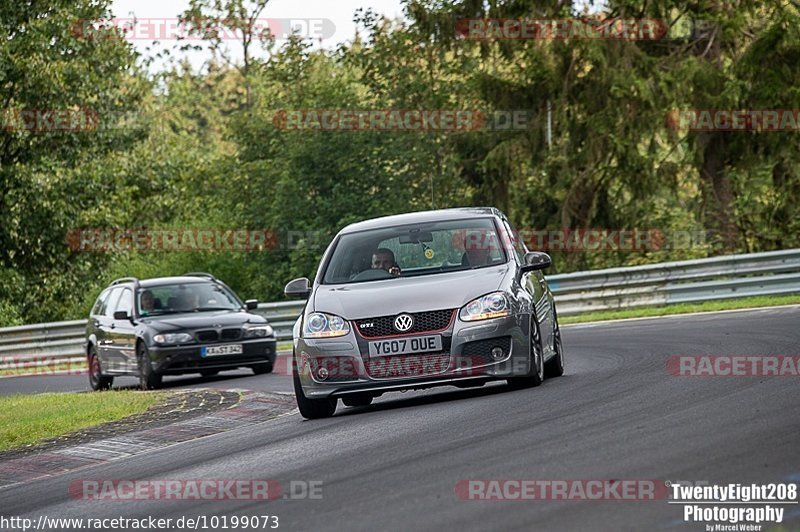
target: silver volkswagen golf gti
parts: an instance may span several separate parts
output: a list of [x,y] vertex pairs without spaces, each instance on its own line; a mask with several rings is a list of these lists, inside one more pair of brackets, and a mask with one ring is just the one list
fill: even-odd
[[508,380],[513,387],[538,386],[546,376],[561,376],[564,371],[564,358],[554,299],[541,271],[552,263],[548,254],[528,251],[503,213],[494,208],[463,208],[412,213],[369,220],[349,225],[336,236],[324,254],[313,285],[307,278],[294,279],[284,288],[287,296],[309,299],[293,331],[293,372],[294,388],[300,413],[308,419],[333,416],[339,397],[346,406],[365,406],[384,392],[452,385],[462,387],[479,386],[493,380]]

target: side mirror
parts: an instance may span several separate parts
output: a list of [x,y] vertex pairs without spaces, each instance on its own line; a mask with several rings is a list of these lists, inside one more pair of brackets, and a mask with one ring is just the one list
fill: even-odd
[[520,268],[523,273],[531,272],[532,271],[545,269],[551,266],[552,262],[551,258],[548,254],[541,252],[527,252],[524,257],[524,263]]
[[248,311],[250,310],[254,310],[258,308],[258,300],[256,299],[250,299],[245,301],[245,306]]
[[130,317],[127,311],[115,311],[113,315],[114,320],[128,320],[131,318]]
[[303,277],[290,281],[285,287],[284,292],[286,296],[307,299],[311,292],[311,288],[309,280]]

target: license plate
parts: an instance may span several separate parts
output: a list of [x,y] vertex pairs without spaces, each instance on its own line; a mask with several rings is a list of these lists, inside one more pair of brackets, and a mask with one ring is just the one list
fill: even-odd
[[201,347],[201,357],[214,356],[226,355],[243,354],[243,349],[242,344],[228,344],[230,345],[225,345],[205,347]]
[[370,356],[385,356],[403,354],[408,354],[426,352],[437,352],[442,350],[442,340],[440,335],[425,336],[376,341],[369,342],[369,352]]

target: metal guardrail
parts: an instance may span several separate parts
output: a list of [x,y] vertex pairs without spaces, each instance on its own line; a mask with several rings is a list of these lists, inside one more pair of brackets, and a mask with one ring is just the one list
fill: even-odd
[[[556,299],[560,316],[569,316],[591,311],[716,300],[761,295],[777,295],[800,293],[800,249],[782,251],[724,256],[704,259],[553,275],[547,278]],[[43,364],[42,359],[64,361],[85,356],[85,342],[84,335],[86,320],[76,320],[5,328],[0,328],[0,368],[33,366]],[[306,301],[260,303],[256,312],[265,316],[274,327],[278,341],[291,340],[293,326]]]
[[726,299],[762,295],[777,295],[800,293],[800,249],[770,252],[730,255],[711,258],[553,275],[546,277],[557,301],[559,316],[575,315],[592,311]]

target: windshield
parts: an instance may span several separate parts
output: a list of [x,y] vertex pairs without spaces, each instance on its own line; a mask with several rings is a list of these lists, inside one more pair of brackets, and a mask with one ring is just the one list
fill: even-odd
[[223,286],[209,282],[205,283],[193,283],[162,285],[140,289],[137,294],[137,303],[139,315],[144,316],[150,316],[188,312],[198,312],[220,310],[237,310],[241,309],[241,304],[233,294]]
[[498,238],[496,227],[492,218],[465,219],[377,229],[347,234],[341,236],[327,265],[323,278],[323,284],[342,284],[403,277],[428,275],[486,267],[506,263],[507,257]]

